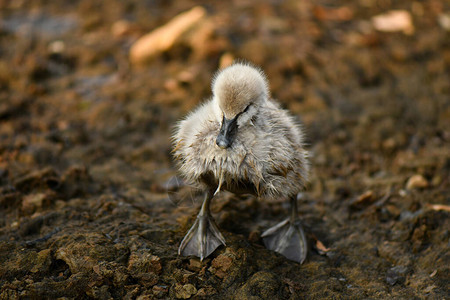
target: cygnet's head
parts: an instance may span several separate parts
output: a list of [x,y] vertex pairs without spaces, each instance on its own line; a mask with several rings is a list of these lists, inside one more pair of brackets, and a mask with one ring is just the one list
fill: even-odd
[[212,88],[214,99],[218,105],[222,113],[222,123],[221,128],[216,140],[216,144],[223,149],[229,148],[232,144],[237,132],[239,126],[243,126],[250,121],[253,116],[258,112],[258,108],[268,99],[269,93],[268,84],[264,73],[260,70],[247,64],[238,63],[226,68],[218,73],[215,77],[212,83]]

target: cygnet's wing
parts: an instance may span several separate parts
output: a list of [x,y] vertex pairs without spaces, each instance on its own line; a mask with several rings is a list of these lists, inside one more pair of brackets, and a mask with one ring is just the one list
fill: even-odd
[[183,177],[190,183],[195,183],[203,172],[202,160],[198,158],[205,153],[198,153],[195,146],[203,142],[202,134],[208,131],[208,128],[218,122],[213,102],[211,100],[201,105],[191,113],[183,120],[178,123],[173,135],[172,140],[174,146],[173,153],[176,162]]
[[261,115],[256,125],[260,127],[261,135],[259,144],[252,148],[252,153],[259,164],[262,165],[262,173],[264,174],[263,193],[271,197],[289,197],[295,195],[302,190],[308,179],[308,173],[307,152],[303,147],[303,140],[301,128],[288,113],[287,111],[281,109],[274,103],[270,103],[270,106],[261,111]]

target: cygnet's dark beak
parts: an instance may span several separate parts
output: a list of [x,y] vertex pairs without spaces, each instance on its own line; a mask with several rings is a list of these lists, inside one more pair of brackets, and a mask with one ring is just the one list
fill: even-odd
[[230,120],[226,119],[224,115],[221,128],[219,133],[216,139],[216,143],[220,148],[224,149],[229,148],[232,144],[236,135],[237,129],[237,116],[234,118]]

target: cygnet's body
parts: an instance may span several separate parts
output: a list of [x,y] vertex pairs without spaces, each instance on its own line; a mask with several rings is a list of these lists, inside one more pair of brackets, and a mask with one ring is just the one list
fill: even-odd
[[306,240],[300,225],[297,220],[296,195],[303,189],[308,177],[308,168],[307,153],[304,148],[301,128],[289,114],[270,99],[267,81],[263,72],[247,64],[235,64],[218,73],[212,83],[213,97],[190,114],[187,118],[180,122],[173,137],[175,146],[174,153],[179,169],[188,182],[195,183],[206,190],[205,200],[196,222],[180,245],[179,254],[198,256],[202,259],[207,256],[221,244],[225,242],[209,212],[209,203],[215,193],[222,189],[238,194],[247,193],[259,196],[290,198],[293,212],[290,218],[263,233],[264,242],[268,248],[279,252],[291,259],[302,262],[306,256]]

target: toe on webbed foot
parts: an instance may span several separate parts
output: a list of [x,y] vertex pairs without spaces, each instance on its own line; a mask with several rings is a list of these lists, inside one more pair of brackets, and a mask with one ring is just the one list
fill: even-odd
[[226,245],[225,240],[215,223],[214,219],[211,216],[206,215],[202,216],[198,216],[195,222],[186,235],[182,241],[179,247],[178,252],[179,255],[187,256],[191,255],[199,257],[201,261],[202,260],[211,254],[216,249],[221,245]]
[[307,253],[307,241],[302,227],[300,222],[292,222],[288,219],[270,228],[263,233],[262,236],[265,246],[269,249],[279,253],[291,260],[301,263],[306,259]]

